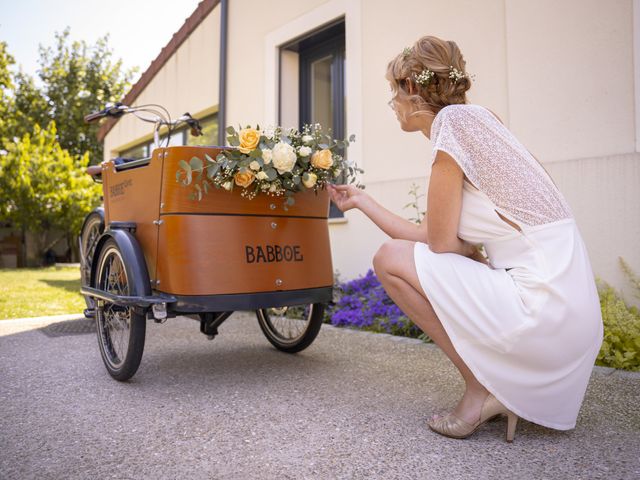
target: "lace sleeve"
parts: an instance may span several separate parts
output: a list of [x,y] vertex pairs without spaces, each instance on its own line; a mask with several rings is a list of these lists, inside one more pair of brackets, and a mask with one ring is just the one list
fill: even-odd
[[515,137],[490,111],[478,105],[462,104],[454,104],[444,107],[436,116],[431,127],[431,139],[433,143],[432,161],[435,161],[437,150],[441,150],[453,157],[473,185],[487,195],[496,206],[503,209],[516,219],[528,225],[537,225],[572,217],[571,211],[566,201],[545,170]]

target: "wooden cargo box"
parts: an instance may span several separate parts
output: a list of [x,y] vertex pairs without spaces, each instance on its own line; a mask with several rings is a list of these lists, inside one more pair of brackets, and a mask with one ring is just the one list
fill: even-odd
[[242,189],[236,185],[232,192],[211,188],[201,201],[189,199],[190,188],[175,181],[180,159],[188,161],[195,156],[204,159],[204,153],[215,159],[221,149],[213,147],[176,146],[156,149],[148,162],[140,162],[132,167],[116,167],[112,161],[103,165],[103,181],[106,222],[136,222],[135,236],[142,246],[153,290],[180,296],[193,296],[252,293],[330,287],[334,284],[328,227],[329,195],[326,190],[298,192],[295,196],[295,204],[284,211],[284,197],[271,196],[261,193],[251,200],[240,195]]

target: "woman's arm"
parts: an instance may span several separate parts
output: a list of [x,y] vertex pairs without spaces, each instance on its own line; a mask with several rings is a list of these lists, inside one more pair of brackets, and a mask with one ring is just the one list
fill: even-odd
[[382,230],[393,239],[402,239],[427,243],[428,239],[426,221],[418,225],[395,214],[381,205],[372,197],[368,195],[364,195],[356,199],[356,206],[366,215]]
[[429,207],[427,211],[427,221],[429,234],[429,247],[433,252],[440,253],[451,252],[466,256],[472,256],[476,250],[475,246],[460,239],[457,235],[462,205],[462,196],[464,173],[454,159],[446,152],[438,149],[432,168],[428,192],[427,203]]
[[366,215],[382,230],[392,238],[397,239],[403,239],[427,243],[427,225],[424,221],[419,225],[413,223],[393,213],[382,206],[364,191],[350,184],[342,185],[327,184],[329,191],[332,200],[340,210],[344,212],[353,208],[358,208]]
[[[452,251],[481,262],[486,263],[484,258],[473,245],[459,239],[457,233],[461,204],[463,173],[452,158],[439,150],[430,180],[428,204],[434,208],[428,208],[427,215],[419,226],[395,214],[382,206],[367,193],[353,185],[327,185],[333,202],[343,212],[353,208],[359,208],[382,230],[392,238],[418,241],[429,244],[432,251],[437,252]],[[433,228],[439,234],[429,235]],[[455,239],[450,239],[450,233],[454,233]],[[443,154],[449,158],[442,161]],[[454,201],[457,195],[459,201]]]

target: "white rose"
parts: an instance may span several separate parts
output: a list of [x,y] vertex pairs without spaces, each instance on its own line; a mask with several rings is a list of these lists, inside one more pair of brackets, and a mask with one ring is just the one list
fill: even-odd
[[232,182],[230,181],[226,181],[228,182],[223,183],[223,185],[222,185],[225,190],[231,190],[232,186]]
[[309,135],[303,135],[302,138],[302,142],[306,144],[308,144],[312,142],[313,140],[313,136]]
[[273,165],[278,171],[281,174],[291,171],[296,163],[297,156],[294,148],[289,144],[282,142],[280,142],[274,146],[272,154],[273,158]]
[[269,164],[272,160],[272,150],[268,149],[263,149],[262,152],[262,157],[265,164]]
[[310,147],[306,146],[301,146],[299,149],[299,153],[301,157],[306,157],[310,155],[312,151],[312,150]]
[[305,187],[310,188],[314,186],[316,184],[317,180],[317,175],[314,173],[308,173],[308,177],[306,182],[303,178],[302,183],[303,183]]
[[260,170],[261,167],[259,163],[255,160],[249,164],[249,166],[252,170],[256,171]]
[[273,138],[273,137],[275,133],[275,126],[271,125],[269,125],[265,127],[262,132],[264,136],[265,136],[268,138]]
[[268,176],[265,171],[261,171],[256,174],[256,178],[259,180],[263,180],[268,178]]

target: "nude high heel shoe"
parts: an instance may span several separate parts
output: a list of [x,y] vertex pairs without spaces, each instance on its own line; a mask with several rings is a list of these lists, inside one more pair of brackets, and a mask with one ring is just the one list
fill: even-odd
[[468,423],[451,413],[443,417],[428,421],[427,423],[430,429],[444,436],[460,439],[467,438],[472,434],[485,422],[499,415],[507,415],[507,424],[505,436],[507,442],[512,442],[514,438],[516,426],[519,417],[514,413],[509,410],[490,393],[485,399],[482,406],[479,420],[473,424]]

